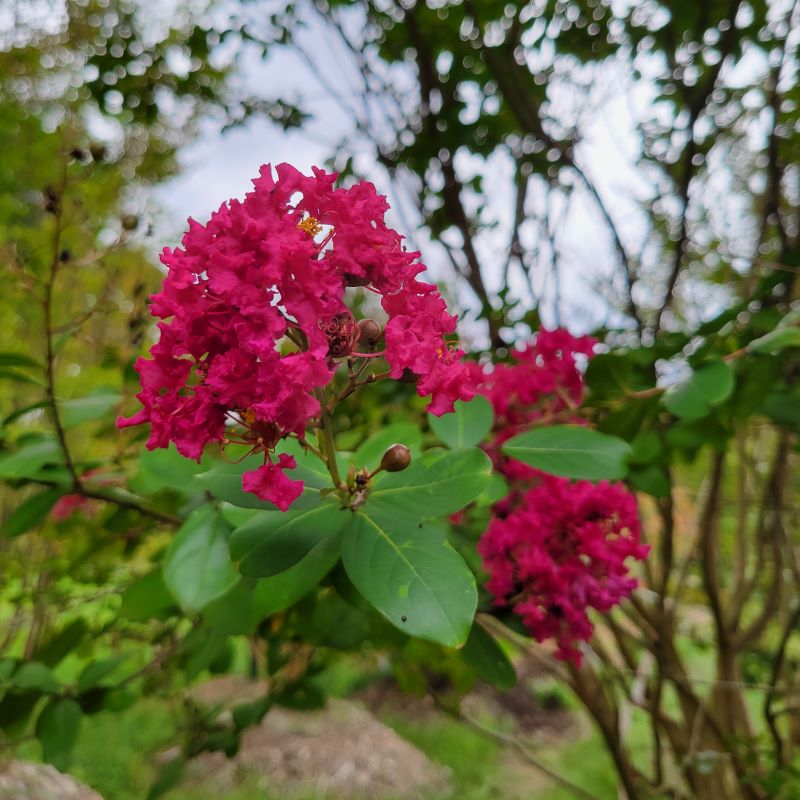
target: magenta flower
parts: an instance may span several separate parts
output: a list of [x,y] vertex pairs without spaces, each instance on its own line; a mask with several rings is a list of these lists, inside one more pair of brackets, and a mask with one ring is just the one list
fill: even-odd
[[[165,249],[160,260],[169,269],[162,290],[152,297],[151,312],[159,318],[160,340],[151,350],[152,359],[140,358],[135,365],[140,376],[142,409],[130,419],[119,419],[119,427],[150,423],[149,449],[168,446],[172,441],[183,456],[198,460],[207,444],[233,441],[248,445],[251,452],[264,452],[264,466],[244,476],[243,487],[285,510],[302,490],[302,481],[293,481],[283,473],[296,465],[283,455],[274,463],[271,455],[280,439],[292,435],[303,437],[307,428],[319,423],[321,400],[342,360],[385,357],[392,378],[414,374],[420,396],[430,395],[430,410],[438,415],[452,409],[455,399],[468,399],[474,395],[461,354],[446,341],[456,326],[435,286],[417,280],[424,268],[416,253],[405,250],[402,237],[383,222],[389,204],[365,181],[346,189],[333,187],[336,176],[315,167],[310,177],[283,163],[274,172],[265,165],[244,200],[224,203],[204,226],[191,219],[180,248]],[[357,323],[345,303],[345,288],[358,285],[378,295],[387,314],[385,351],[359,353]]]
[[497,605],[512,607],[537,641],[556,640],[556,656],[579,664],[581,656],[576,643],[590,639],[593,629],[588,610],[607,612],[632,592],[638,582],[629,574],[626,559],[643,560],[650,548],[640,543],[640,526],[635,498],[623,485],[570,480],[545,474],[502,453],[501,446],[506,440],[535,424],[552,424],[556,422],[584,422],[575,412],[585,396],[581,361],[591,358],[597,341],[589,337],[574,337],[563,329],[539,331],[533,343],[511,353],[515,362],[484,370],[474,366],[480,391],[491,401],[495,414],[494,437],[486,448],[497,470],[509,481],[509,494],[493,506],[493,518],[477,546],[490,577],[486,585]]

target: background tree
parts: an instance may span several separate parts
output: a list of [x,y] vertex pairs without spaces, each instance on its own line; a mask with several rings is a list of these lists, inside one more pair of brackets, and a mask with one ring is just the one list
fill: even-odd
[[[171,786],[186,759],[208,749],[235,753],[242,730],[261,719],[273,703],[312,708],[325,700],[315,677],[342,652],[386,652],[405,683],[427,688],[450,713],[460,715],[459,697],[478,677],[506,687],[514,678],[506,654],[533,657],[572,688],[600,729],[628,797],[774,798],[797,793],[798,544],[796,534],[798,400],[796,79],[799,13],[794,3],[613,4],[600,2],[302,3],[182,7],[166,22],[126,3],[67,4],[64,17],[19,21],[0,51],[0,125],[8,154],[2,165],[0,256],[10,289],[0,300],[4,322],[0,372],[3,525],[0,603],[0,720],[7,748],[36,735],[47,760],[66,768],[82,716],[125,706],[154,690],[173,691],[209,674],[235,670],[266,678],[270,692],[226,717],[189,705],[181,719],[181,753],[165,770],[152,796]],[[293,538],[306,528],[240,491],[242,470],[212,453],[198,465],[115,430],[113,414],[133,408],[133,360],[154,338],[145,298],[159,280],[149,261],[150,187],[174,172],[176,153],[205,114],[225,126],[265,114],[284,127],[313,124],[314,99],[234,94],[237,58],[254,46],[266,55],[291,47],[353,125],[331,157],[348,180],[360,173],[392,178],[398,212],[408,212],[434,259],[443,254],[454,272],[454,295],[471,309],[465,338],[487,345],[481,360],[504,362],[511,345],[527,343],[544,321],[597,329],[608,350],[588,362],[585,401],[557,393],[558,410],[529,420],[504,454],[569,479],[623,478],[638,491],[646,540],[653,546],[636,593],[597,624],[579,667],[560,664],[482,589],[473,633],[448,585],[472,586],[459,559],[447,561],[459,578],[436,587],[435,601],[459,614],[459,632],[423,631],[428,642],[406,636],[390,570],[383,576],[330,536]],[[425,416],[411,384],[376,382],[352,398],[345,383],[328,433],[354,465],[374,461],[395,440],[409,444],[415,468],[390,479],[429,487],[436,458],[449,502],[412,498],[398,536],[421,530],[446,553],[450,541],[483,583],[476,548],[504,493],[501,470],[490,481],[478,445],[491,449],[505,432],[481,402],[461,406],[449,423]],[[612,439],[593,474],[575,465],[562,424],[580,417]],[[325,469],[306,476],[317,503],[341,490]],[[340,83],[324,65],[320,37],[346,76]],[[457,510],[450,502],[470,508],[447,525],[420,521]],[[291,558],[275,573],[275,551],[289,542]],[[276,535],[256,553],[246,548],[266,530]],[[647,729],[645,748],[629,744],[633,727]],[[550,460],[541,461],[540,436],[551,436]],[[422,453],[445,443],[453,452]],[[624,150],[608,164],[615,140]]]

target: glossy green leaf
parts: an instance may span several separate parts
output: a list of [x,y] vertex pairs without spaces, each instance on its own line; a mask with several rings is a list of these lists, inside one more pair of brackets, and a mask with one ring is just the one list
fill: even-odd
[[668,390],[663,397],[663,405],[675,416],[686,419],[699,419],[708,415],[712,408],[722,403],[730,397],[734,387],[734,377],[732,367],[723,361],[712,361],[704,364],[697,368],[688,379]]
[[66,770],[69,766],[74,748],[77,740],[83,715],[80,707],[76,701],[70,698],[53,699],[42,711],[37,720],[36,727],[36,735],[41,744],[44,760],[62,771]]
[[765,353],[778,353],[785,349],[791,348],[800,347],[800,327],[780,327],[751,342],[746,346],[749,352],[758,354]]
[[43,387],[45,386],[45,382],[38,378],[19,371],[15,369],[0,367],[0,379],[5,380],[9,380],[14,382],[31,384]]
[[15,352],[0,352],[0,367],[27,367],[41,370],[45,367],[38,361],[24,354]]
[[472,628],[468,639],[461,652],[464,659],[480,677],[500,689],[507,690],[513,687],[516,682],[516,672],[508,657],[500,646],[490,634],[479,624],[474,624]]
[[291,510],[285,513],[259,512],[247,522],[233,532],[229,542],[231,558],[239,563],[239,569],[245,576],[268,577],[287,570],[299,562],[323,539],[336,533],[346,521],[350,512],[341,509],[339,503],[330,501],[310,510]]
[[289,569],[272,577],[255,580],[247,578],[241,580],[225,595],[212,603],[204,610],[204,618],[217,629],[229,634],[250,635],[262,620],[291,606],[315,588],[336,563],[340,554],[340,536],[329,536],[314,547],[307,556]]
[[494,417],[492,405],[485,397],[478,395],[470,401],[457,400],[454,405],[454,412],[437,417],[428,413],[428,419],[430,426],[438,437],[442,441],[451,449],[462,449],[472,447],[480,443],[490,431]]
[[39,492],[30,497],[14,510],[2,526],[2,535],[9,537],[15,537],[39,526],[44,522],[53,506],[64,493],[63,489],[53,488]]
[[537,428],[512,437],[503,446],[503,453],[547,473],[569,478],[595,480],[624,478],[627,471],[626,462],[631,450],[627,442],[616,437],[601,433],[586,427],[571,425],[560,425],[549,427]]
[[11,678],[11,684],[17,691],[34,690],[44,693],[54,694],[60,691],[60,685],[51,670],[42,663],[31,661],[20,665]]
[[461,557],[449,544],[436,526],[421,522],[410,526],[397,519],[396,515],[358,511],[344,530],[342,548],[343,563],[350,579],[363,596],[395,626],[408,634],[458,648],[466,641],[477,604],[477,594],[474,577]]
[[62,424],[64,428],[69,428],[102,418],[118,405],[122,398],[118,393],[100,392],[85,397],[59,401],[58,406]]
[[383,474],[376,479],[368,497],[367,506],[369,513],[378,513],[385,516],[398,515],[416,520],[425,517],[444,516],[462,509],[479,496],[491,482],[491,461],[481,449],[473,448],[465,450],[429,452],[418,459],[414,459],[408,468],[400,472]]
[[54,633],[40,645],[34,654],[33,659],[49,667],[54,666],[67,656],[77,647],[87,633],[87,626],[82,617],[74,620],[60,630]]
[[16,451],[0,456],[0,478],[16,478],[30,476],[39,471],[46,464],[59,462],[63,459],[57,440],[48,438],[40,439],[27,443]]
[[171,610],[176,610],[175,601],[165,585],[162,569],[156,569],[131,583],[123,592],[121,597],[120,616],[133,621],[141,622],[155,618],[163,618],[168,615]]
[[144,494],[154,493],[165,488],[174,489],[188,495],[194,494],[202,490],[195,479],[196,475],[208,469],[208,465],[205,466],[183,456],[176,450],[173,443],[169,448],[162,448],[154,450],[143,450],[139,459],[139,472],[131,486],[134,490]]
[[628,478],[629,482],[635,489],[660,498],[669,496],[670,490],[670,483],[667,474],[663,468],[655,463],[644,467],[639,467],[631,469]]
[[236,583],[238,576],[230,561],[227,543],[228,527],[217,510],[207,507],[202,507],[193,513],[182,526],[168,548],[164,564],[164,583],[184,610],[192,612],[201,610],[213,600],[222,595]]
[[108,658],[96,660],[89,663],[84,669],[79,677],[76,688],[79,693],[82,693],[99,686],[109,681],[110,676],[127,660],[127,656],[113,656]]
[[157,776],[150,787],[146,796],[146,800],[156,800],[161,797],[177,785],[183,776],[186,765],[186,758],[182,753],[160,767]]

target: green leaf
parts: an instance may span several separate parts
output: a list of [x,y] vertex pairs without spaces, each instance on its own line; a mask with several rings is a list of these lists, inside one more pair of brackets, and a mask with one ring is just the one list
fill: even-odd
[[358,468],[366,466],[371,469],[377,468],[383,454],[387,448],[396,443],[404,444],[412,451],[412,456],[417,454],[421,447],[421,434],[418,426],[405,422],[400,422],[385,426],[372,435],[356,449],[350,460]]
[[45,464],[59,462],[61,461],[61,452],[58,444],[55,439],[38,439],[27,444],[18,450],[0,457],[0,478],[18,478],[32,475],[39,471]]
[[485,397],[478,395],[472,400],[467,402],[460,400],[455,401],[455,411],[438,417],[428,413],[428,420],[432,429],[440,439],[451,449],[462,449],[472,447],[480,443],[490,431],[494,417],[492,405]]
[[708,415],[712,408],[726,401],[734,390],[734,376],[732,368],[724,361],[710,361],[697,368],[688,379],[668,390],[663,397],[663,405],[675,416],[686,419],[699,419]]
[[38,378],[31,376],[14,369],[4,368],[0,368],[0,379],[10,380],[15,382],[32,384],[44,387],[45,385],[43,381]]
[[50,669],[46,666],[38,662],[31,661],[21,664],[12,677],[11,684],[16,691],[35,690],[43,693],[54,694],[60,692],[60,685]]
[[395,626],[408,634],[457,648],[466,641],[477,604],[477,594],[474,577],[461,557],[449,544],[436,526],[423,522],[409,526],[390,514],[377,513],[358,511],[344,531],[342,550],[343,563],[350,579],[363,596]]
[[346,521],[350,512],[342,510],[338,503],[328,502],[311,510],[289,511],[285,513],[259,512],[245,524],[234,530],[229,543],[231,558],[238,563],[241,574],[258,577],[268,577],[287,570],[303,559],[323,539],[336,533]]
[[237,528],[243,525],[251,519],[263,512],[258,509],[248,509],[239,507],[223,501],[220,506],[223,517],[228,524],[233,528]]
[[206,506],[195,511],[182,526],[168,548],[164,564],[164,582],[168,589],[185,611],[191,612],[201,610],[213,600],[222,595],[236,583],[238,576],[230,561],[226,539],[229,529],[218,511]]
[[789,427],[800,431],[800,387],[791,391],[787,389],[781,389],[771,392],[762,404],[760,410],[764,414],[779,425]]
[[71,622],[43,643],[35,652],[34,659],[49,667],[55,666],[72,651],[76,648],[88,630],[86,624],[81,617]]
[[474,448],[466,450],[430,452],[412,462],[408,468],[400,472],[383,474],[376,479],[368,497],[367,504],[370,513],[378,513],[385,516],[398,515],[415,521],[421,518],[447,515],[460,510],[478,497],[490,483],[492,473],[490,459],[481,449]]
[[53,506],[65,492],[59,488],[52,488],[40,492],[30,497],[12,512],[3,525],[2,530],[3,535],[13,538],[39,526],[46,518]]
[[316,587],[339,559],[341,546],[341,536],[333,535],[322,540],[310,551],[306,557],[289,569],[275,576],[258,580],[254,591],[253,604],[253,614],[259,622],[269,616],[288,608]]
[[141,622],[154,618],[163,619],[171,610],[176,608],[175,603],[165,584],[162,569],[156,569],[130,584],[122,593],[120,611],[120,616],[132,621]]
[[168,447],[155,450],[144,450],[139,459],[139,472],[132,485],[135,491],[144,494],[151,494],[167,488],[174,489],[188,495],[196,494],[202,489],[195,479],[196,474],[208,469],[208,465],[200,464],[181,455],[175,448],[174,443]]
[[304,625],[304,635],[310,643],[320,646],[329,647],[345,650],[357,650],[364,642],[371,632],[370,615],[362,608],[357,607],[343,598],[331,587],[320,592],[311,615],[310,624]]
[[472,628],[468,639],[461,652],[464,659],[480,677],[502,690],[508,690],[516,684],[516,673],[513,666],[505,653],[492,636],[480,624],[475,624]]
[[257,580],[243,579],[225,595],[209,605],[204,612],[204,618],[215,628],[227,634],[250,635],[262,620],[291,606],[315,588],[340,558],[340,536],[329,536],[316,545],[302,560],[286,571],[274,576]]
[[747,346],[748,351],[755,354],[770,353],[774,354],[788,348],[800,347],[800,327],[779,327],[757,339],[750,342]]
[[488,506],[494,504],[508,495],[509,491],[509,483],[498,473],[492,473],[488,486],[476,500],[477,506]]
[[273,701],[271,696],[266,695],[253,701],[235,706],[232,710],[233,721],[237,731],[241,731],[249,727],[259,724],[270,709]]
[[67,429],[90,421],[98,420],[119,404],[122,398],[119,393],[99,392],[85,397],[59,401],[58,405],[62,426]]
[[6,416],[2,423],[3,425],[7,426],[21,417],[31,412],[46,408],[49,406],[48,401],[40,401],[35,403],[19,408]]
[[76,688],[79,693],[82,693],[99,686],[111,676],[117,668],[127,660],[127,656],[121,655],[90,662],[84,669],[79,677]]
[[181,781],[186,764],[186,759],[184,755],[180,754],[165,764],[161,767],[157,776],[147,793],[146,800],[156,800],[177,785]]
[[8,681],[16,668],[17,662],[14,658],[0,658],[0,683],[4,683]]
[[63,772],[69,767],[73,750],[77,740],[83,715],[80,707],[76,701],[70,698],[52,700],[42,711],[37,720],[36,727],[36,735],[41,744],[44,760]]
[[527,431],[511,438],[503,445],[503,452],[507,455],[542,471],[559,476],[577,479],[600,480],[611,480],[623,478],[627,471],[626,462],[632,448],[623,440],[582,426],[559,425]]
[[636,489],[659,498],[668,497],[670,493],[670,483],[667,474],[663,468],[656,464],[652,464],[645,467],[640,467],[631,469],[628,479],[631,485]]
[[39,362],[24,354],[12,352],[0,352],[0,367],[25,367],[43,370],[44,366]]

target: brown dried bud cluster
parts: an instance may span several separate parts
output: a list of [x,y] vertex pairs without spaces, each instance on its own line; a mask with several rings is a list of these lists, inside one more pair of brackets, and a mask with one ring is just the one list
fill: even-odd
[[380,469],[390,472],[398,472],[407,468],[411,461],[411,456],[409,448],[402,444],[392,444],[384,453],[380,465]]

